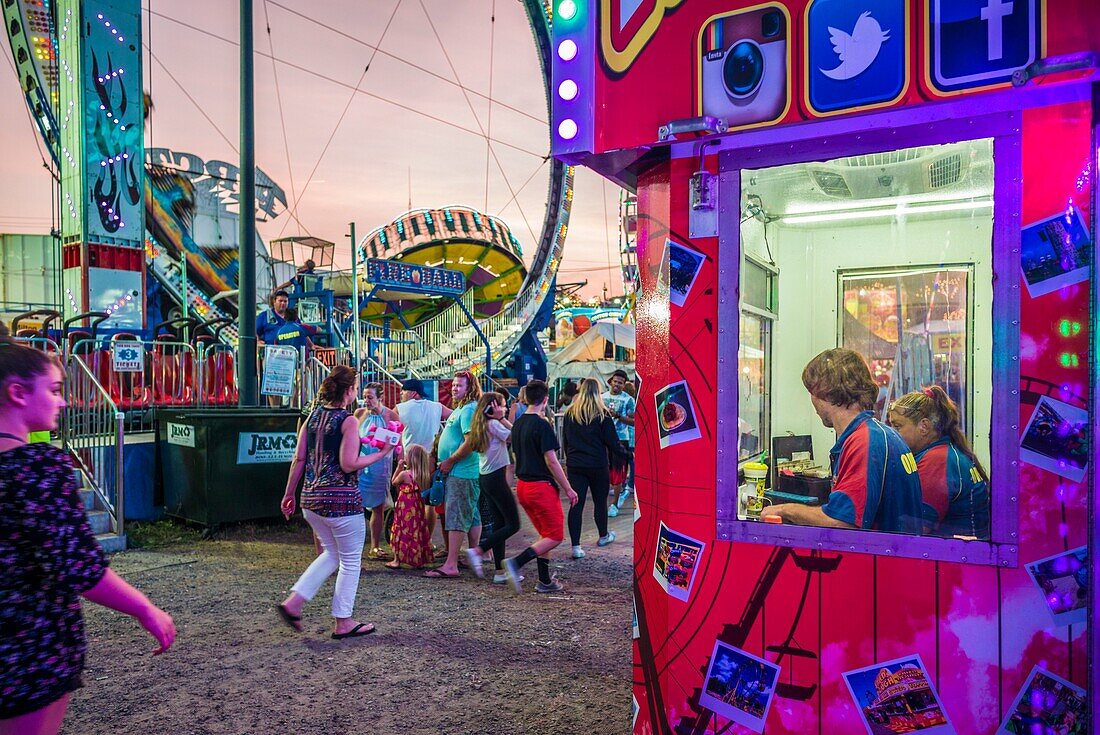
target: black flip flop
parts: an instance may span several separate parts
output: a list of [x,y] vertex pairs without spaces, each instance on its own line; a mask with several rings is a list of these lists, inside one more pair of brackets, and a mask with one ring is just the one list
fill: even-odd
[[369,623],[359,623],[351,630],[346,633],[332,633],[330,638],[338,640],[349,638],[365,636],[375,632],[376,629],[374,625]]
[[286,624],[297,632],[302,632],[301,622],[302,618],[299,616],[295,616],[290,614],[283,604],[279,604],[277,607],[277,611],[285,624]]

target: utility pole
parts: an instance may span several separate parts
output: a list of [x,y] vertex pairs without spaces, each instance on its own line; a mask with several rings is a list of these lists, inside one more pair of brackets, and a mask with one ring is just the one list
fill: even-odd
[[353,221],[349,226],[350,231],[349,236],[351,243],[352,297],[352,316],[351,316],[353,332],[352,336],[353,366],[356,376],[360,376],[360,347],[360,322],[359,299],[358,260],[356,233],[356,226]]
[[240,384],[239,389],[239,406],[254,407],[258,405],[257,364],[257,343],[255,327],[256,281],[255,170],[253,40],[253,0],[240,0],[240,106],[239,225],[238,360]]

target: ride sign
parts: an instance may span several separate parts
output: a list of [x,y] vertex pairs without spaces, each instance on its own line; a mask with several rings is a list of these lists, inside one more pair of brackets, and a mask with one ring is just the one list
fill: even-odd
[[138,341],[120,341],[111,342],[112,368],[114,372],[142,372],[144,368],[144,344]]
[[366,264],[366,281],[377,288],[440,295],[460,295],[466,291],[465,275],[459,271],[449,269],[418,265],[392,260],[370,258]]
[[261,394],[266,395],[289,397],[292,393],[297,370],[298,351],[291,347],[282,347],[271,345],[266,345],[264,351],[263,370]]

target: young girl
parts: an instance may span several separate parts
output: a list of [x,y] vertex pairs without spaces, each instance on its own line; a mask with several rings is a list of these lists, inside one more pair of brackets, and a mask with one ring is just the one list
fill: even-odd
[[516,501],[508,484],[506,475],[509,462],[508,446],[511,436],[511,423],[505,418],[504,397],[494,392],[487,392],[479,399],[470,430],[471,446],[473,451],[481,454],[479,483],[482,496],[487,502],[498,520],[490,534],[482,538],[477,545],[467,549],[470,565],[479,578],[483,574],[481,565],[484,553],[492,549],[496,571],[493,583],[504,584],[507,580],[502,567],[505,556],[505,541],[518,531],[520,525]]
[[134,617],[159,643],[158,654],[168,650],[176,636],[172,618],[108,568],[108,560],[91,532],[67,454],[48,444],[27,444],[26,437],[31,432],[56,429],[59,411],[64,407],[62,370],[47,354],[0,338],[0,565],[4,569],[0,582],[0,735],[44,735],[59,732],[71,692],[80,687],[86,645],[80,603],[81,597]]
[[404,459],[400,461],[392,479],[392,484],[398,487],[398,492],[391,529],[391,544],[395,558],[386,564],[387,568],[396,569],[403,563],[419,569],[433,560],[433,552],[426,517],[426,509],[420,493],[432,485],[432,459],[421,445],[411,444],[406,450]]
[[988,539],[990,518],[989,497],[989,478],[959,426],[960,415],[957,406],[940,386],[934,385],[920,391],[906,394],[889,406],[889,424],[901,435],[916,458],[926,516],[926,531],[948,537],[959,535]]

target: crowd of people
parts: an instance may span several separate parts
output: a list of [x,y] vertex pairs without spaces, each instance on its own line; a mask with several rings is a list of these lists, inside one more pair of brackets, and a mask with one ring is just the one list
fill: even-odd
[[[387,569],[420,568],[427,579],[460,578],[464,566],[480,578],[491,559],[494,584],[511,584],[517,593],[522,591],[522,567],[536,561],[538,593],[560,592],[564,586],[550,571],[550,553],[564,541],[566,524],[561,495],[569,500],[568,527],[574,560],[586,556],[580,543],[584,508],[590,491],[600,548],[616,541],[608,526],[609,500],[622,504],[631,494],[634,400],[627,391],[628,375],[618,370],[611,378],[606,393],[594,378],[566,386],[559,401],[561,442],[549,404],[549,387],[541,380],[528,381],[510,408],[507,394],[483,390],[477,378],[466,370],[456,374],[450,384],[450,407],[431,399],[418,378],[402,382],[400,403],[385,406],[383,385],[369,382],[359,394],[353,369],[337,365],[323,382],[317,399],[305,410],[281,508],[288,519],[299,509],[314,532],[318,554],[277,609],[285,624],[300,631],[303,608],[329,576],[336,573],[336,591],[332,601],[333,639],[370,635],[375,626],[353,618],[354,601],[363,561],[384,561]],[[508,556],[507,543],[520,529],[521,507],[538,537],[532,544]],[[398,444],[370,441],[374,434],[395,425],[401,432]],[[621,495],[610,499],[613,468],[618,468]],[[441,547],[432,543],[437,525],[441,527]],[[385,518],[392,506],[387,551]]]

